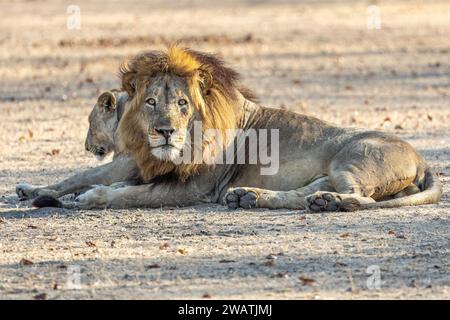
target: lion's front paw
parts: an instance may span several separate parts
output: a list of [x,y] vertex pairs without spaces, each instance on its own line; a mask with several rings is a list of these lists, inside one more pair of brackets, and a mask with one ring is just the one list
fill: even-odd
[[336,193],[324,192],[319,191],[305,198],[308,206],[308,209],[312,212],[337,211],[341,210],[340,209],[342,204],[342,200],[340,196]]
[[111,194],[115,189],[105,186],[98,186],[93,188],[78,196],[75,200],[78,204],[79,209],[101,208],[104,208],[108,206],[109,200],[111,198]]
[[17,185],[15,190],[17,195],[20,200],[26,200],[31,199],[35,197],[34,192],[36,189],[36,187],[28,184],[22,183],[24,184],[19,184]]
[[43,188],[24,183],[22,184],[18,184],[16,187],[16,193],[18,197],[21,201],[33,199],[39,196],[43,195],[47,195],[57,197],[56,192],[53,190]]
[[243,209],[257,208],[257,199],[258,198],[257,194],[248,188],[241,188],[230,188],[224,198],[225,203],[230,209],[245,208]]

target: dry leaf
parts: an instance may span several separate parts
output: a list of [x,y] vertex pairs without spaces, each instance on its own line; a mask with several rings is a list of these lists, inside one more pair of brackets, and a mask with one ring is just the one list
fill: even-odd
[[305,286],[307,285],[310,286],[314,284],[317,281],[314,279],[305,277],[301,276],[300,278],[299,276],[299,280],[303,283],[301,284]]
[[203,294],[202,298],[211,298],[211,295],[208,293],[204,293],[206,294]]
[[273,259],[271,260],[269,260],[262,264],[265,266],[268,267],[274,267],[275,265],[275,260]]
[[334,265],[334,267],[343,267],[347,266],[347,264],[340,262],[336,262]]
[[183,248],[181,248],[177,250],[177,252],[183,255],[187,254],[187,250]]
[[433,119],[433,117],[429,114],[427,114],[427,117],[429,121],[432,121]]
[[60,149],[52,149],[51,151],[51,155],[59,155],[60,153]]
[[34,225],[27,225],[27,228],[32,229],[38,229],[38,227]]
[[161,250],[165,250],[169,248],[170,246],[170,244],[169,243],[165,243],[159,246],[160,251]]
[[390,235],[395,235],[396,233],[396,231],[394,230],[389,230],[388,233]]
[[19,263],[22,266],[29,266],[35,264],[32,261],[24,258],[22,258]]
[[149,265],[147,265],[146,264],[145,269],[153,269],[160,268],[162,267],[158,264],[153,264]]
[[342,238],[346,238],[350,235],[347,231],[347,233],[344,233],[339,236]]
[[279,272],[274,274],[270,277],[275,278],[288,278],[288,273],[286,272]]
[[96,247],[96,243],[92,241],[87,241],[85,242],[88,247]]

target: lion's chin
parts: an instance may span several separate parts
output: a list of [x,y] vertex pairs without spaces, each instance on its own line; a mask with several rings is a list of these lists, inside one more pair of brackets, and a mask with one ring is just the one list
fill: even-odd
[[165,161],[176,162],[180,157],[180,151],[178,148],[174,147],[163,146],[161,147],[157,147],[152,149],[152,151],[151,151],[154,156],[160,160]]

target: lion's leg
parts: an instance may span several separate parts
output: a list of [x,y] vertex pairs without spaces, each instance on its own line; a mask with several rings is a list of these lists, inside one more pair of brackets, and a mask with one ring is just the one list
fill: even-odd
[[328,211],[351,211],[356,210],[363,204],[375,203],[375,199],[382,199],[390,195],[394,197],[412,194],[420,190],[416,187],[411,187],[411,182],[415,177],[416,168],[400,168],[396,179],[384,176],[385,173],[384,168],[378,168],[379,172],[375,176],[370,172],[374,172],[373,168],[366,168],[363,163],[357,167],[350,165],[340,164],[330,171],[330,180],[334,187],[336,192],[329,192],[319,191],[307,197],[308,209],[313,212]]
[[224,198],[224,202],[230,209],[243,208],[260,208],[279,209],[283,208],[290,209],[306,209],[306,204],[305,197],[319,190],[327,191],[335,191],[328,177],[322,177],[315,180],[308,185],[294,190],[284,191],[277,191],[255,188],[244,187],[230,188]]
[[173,181],[171,182],[163,182],[132,186],[128,186],[116,188],[112,186],[99,186],[89,190],[85,193],[78,196],[75,203],[67,203],[62,206],[81,209],[104,208],[114,208],[118,209],[133,208],[158,208],[163,206],[174,207],[181,207],[213,202],[213,199],[209,197],[210,191],[214,188],[213,184],[210,185],[202,182],[198,183],[193,182],[183,183]]
[[355,193],[351,193],[349,194],[333,192],[322,191],[318,191],[306,197],[307,209],[312,212],[335,211],[353,211],[359,209],[361,204],[366,204],[375,202],[375,200],[369,197],[365,197]]
[[[56,184],[43,187],[38,187],[26,184],[20,184],[16,186],[16,193],[21,200],[31,199],[43,195],[48,195],[54,197],[60,197],[67,194],[85,191],[86,190],[92,188],[93,185],[109,185],[115,182],[121,182],[125,180],[135,181],[138,177],[136,165],[132,158],[124,155],[125,156],[119,156],[110,163],[93,168],[77,174]],[[129,185],[132,182],[127,181]]]
[[[306,197],[307,207],[311,212],[332,211],[340,210],[345,211],[351,211],[359,209],[360,205],[376,202],[373,198],[361,195],[361,192],[354,192],[355,188],[351,188],[351,193],[342,193],[318,191]],[[416,185],[412,184],[401,191],[390,197],[394,199],[418,193],[420,190]],[[384,197],[382,200],[386,200]]]
[[[365,194],[366,191],[361,187],[356,178],[352,172],[331,172],[330,180],[334,182],[333,185],[336,192],[331,192],[323,190],[317,191],[309,195],[305,198],[307,205],[307,209],[312,212],[333,211],[351,211],[357,208],[361,204],[375,202],[375,200]],[[373,193],[371,190],[369,194]]]
[[409,144],[396,138],[378,133],[369,134],[362,139],[356,139],[347,145],[338,153],[334,156],[328,168],[328,174],[336,192],[317,192],[307,197],[308,207],[312,212],[322,211],[353,210],[358,209],[360,205],[369,204],[387,197],[394,196],[405,189],[410,188],[404,192],[415,192],[409,187],[412,183],[418,185],[423,178],[426,166],[424,161]]
[[56,191],[49,188],[49,186],[45,187],[41,186],[37,186],[25,183],[17,184],[15,190],[18,197],[21,201],[35,198],[40,195],[49,195],[55,197],[57,197],[57,193]]
[[398,198],[407,196],[415,194],[420,192],[420,188],[414,184],[412,184],[410,185],[401,191],[392,196],[392,198]]

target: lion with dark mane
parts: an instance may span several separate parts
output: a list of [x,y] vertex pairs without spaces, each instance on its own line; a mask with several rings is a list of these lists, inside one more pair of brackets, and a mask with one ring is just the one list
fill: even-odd
[[[117,208],[175,206],[188,206],[207,202],[224,203],[231,208],[282,208],[305,209],[315,212],[404,206],[434,203],[439,200],[442,192],[440,182],[420,155],[406,142],[394,136],[380,132],[343,128],[326,123],[318,119],[292,112],[258,106],[249,90],[243,87],[236,72],[229,68],[216,56],[174,46],[165,52],[155,51],[138,55],[123,65],[120,70],[123,86],[130,98],[118,129],[120,149],[134,157],[146,184],[119,188],[99,187],[80,195],[73,206],[80,208],[108,207]],[[261,169],[265,164],[259,159],[256,163],[240,162],[219,163],[183,161],[208,148],[213,150],[210,157],[216,157],[231,150],[251,151],[251,146],[245,140],[248,129],[261,139],[263,130],[277,130],[280,139],[271,139],[266,149],[279,154],[279,169],[271,175],[261,175]],[[202,141],[200,146],[194,143],[195,123],[202,123]],[[222,140],[208,139],[206,133],[210,128],[222,133]]]

